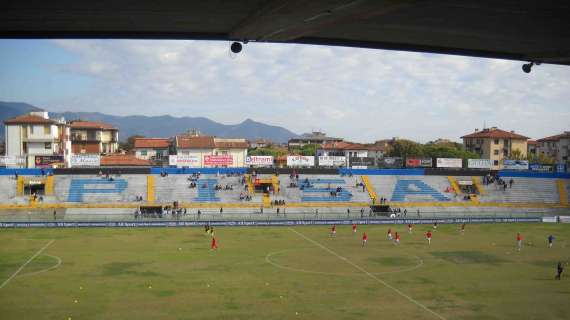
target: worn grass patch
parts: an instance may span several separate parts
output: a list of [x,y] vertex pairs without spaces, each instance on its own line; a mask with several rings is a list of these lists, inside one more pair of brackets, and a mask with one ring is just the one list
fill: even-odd
[[442,252],[433,252],[431,253],[434,257],[458,264],[491,264],[495,265],[497,264],[506,262],[506,260],[500,258],[494,255],[479,251],[444,251]]

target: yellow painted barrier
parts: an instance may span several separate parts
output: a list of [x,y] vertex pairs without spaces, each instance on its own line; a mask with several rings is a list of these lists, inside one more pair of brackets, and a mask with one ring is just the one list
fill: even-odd
[[271,207],[271,200],[269,194],[265,193],[263,195],[263,206],[267,208]]
[[45,194],[46,196],[50,196],[54,194],[54,176],[49,176],[46,178],[45,187]]
[[451,186],[456,194],[458,194],[458,195],[462,193],[457,183],[456,179],[450,176],[448,176],[448,180],[449,180]]
[[252,194],[254,193],[254,188],[252,179],[251,175],[247,175],[246,180],[248,188],[249,193]]
[[473,176],[472,179],[473,184],[477,190],[480,196],[485,194],[485,190],[484,189],[481,185],[480,182],[480,178],[478,177]]
[[147,178],[147,202],[151,203],[155,201],[155,183],[154,176],[150,175],[148,175]]
[[560,201],[560,204],[563,205],[568,206],[568,195],[566,191],[565,185],[565,181],[561,179],[557,179],[557,183]]
[[23,196],[24,192],[24,178],[22,176],[18,176],[17,181],[17,193],[16,191],[17,196]]
[[273,188],[275,191],[275,193],[279,193],[280,189],[278,176],[274,175],[272,177],[272,184]]
[[372,185],[369,180],[369,177],[367,176],[362,176],[362,180],[366,188],[373,203],[375,203],[377,199],[377,195]]

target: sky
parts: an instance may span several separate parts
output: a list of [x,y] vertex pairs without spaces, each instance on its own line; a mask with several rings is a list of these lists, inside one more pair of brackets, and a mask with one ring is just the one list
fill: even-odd
[[240,54],[230,54],[230,43],[225,41],[99,40],[0,40],[0,101],[26,102],[53,112],[72,111],[99,112],[116,115],[162,115],[204,117],[226,124],[236,124],[248,119],[285,127],[299,134],[316,130],[357,142],[368,142],[393,137],[406,138],[421,142],[444,138],[460,142],[460,136],[473,132],[475,128],[495,126],[537,139],[570,130],[570,67],[544,64],[534,67],[530,74],[523,73],[521,67],[523,62],[444,55],[368,49],[286,44],[248,43]]

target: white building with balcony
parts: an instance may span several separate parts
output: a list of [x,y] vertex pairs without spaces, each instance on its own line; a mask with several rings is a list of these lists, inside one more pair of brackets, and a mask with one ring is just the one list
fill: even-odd
[[6,157],[17,159],[21,159],[27,168],[52,167],[62,167],[69,165],[71,153],[71,141],[69,140],[70,130],[66,124],[64,119],[50,119],[47,112],[43,111],[39,111],[9,119],[4,121],[5,127],[5,151]]

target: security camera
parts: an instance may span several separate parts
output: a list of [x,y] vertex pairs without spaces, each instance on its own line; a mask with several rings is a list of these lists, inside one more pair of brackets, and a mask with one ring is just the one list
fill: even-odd
[[534,64],[533,62],[529,62],[531,63],[523,64],[522,69],[525,73],[530,73],[532,69],[532,67]]
[[236,54],[241,52],[242,50],[242,44],[238,42],[233,42],[230,47],[231,51]]

